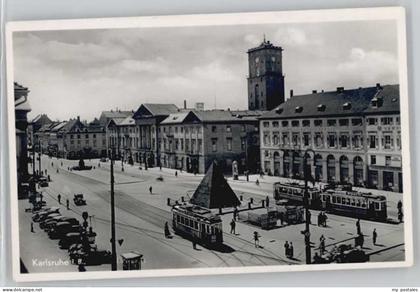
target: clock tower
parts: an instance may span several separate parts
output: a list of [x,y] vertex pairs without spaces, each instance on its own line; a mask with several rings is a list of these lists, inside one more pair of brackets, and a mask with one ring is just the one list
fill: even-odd
[[273,109],[285,101],[284,86],[284,77],[282,69],[282,53],[283,49],[281,47],[275,46],[264,38],[264,41],[257,47],[248,50],[249,73],[248,80],[248,106],[249,110],[271,110]]

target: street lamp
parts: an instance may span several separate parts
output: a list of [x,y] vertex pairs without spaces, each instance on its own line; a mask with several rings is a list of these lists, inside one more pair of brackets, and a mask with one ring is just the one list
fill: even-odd
[[305,218],[305,230],[302,232],[304,236],[305,244],[306,264],[311,264],[311,255],[310,234],[310,227],[309,222],[310,222],[309,218],[310,214],[309,209],[309,202],[308,181],[309,175],[313,176],[310,174],[310,169],[308,169],[307,160],[308,156],[309,156],[308,152],[312,152],[315,157],[315,152],[311,149],[307,149],[304,154],[303,162],[304,164],[304,179],[305,183],[304,196]]
[[111,146],[110,165],[110,182],[111,188],[110,192],[111,198],[110,197],[111,217],[111,249],[112,247],[111,256],[112,254],[111,263],[111,267],[112,271],[116,271],[117,269],[117,265],[116,244],[115,223],[115,209],[114,188],[114,159],[115,151],[114,144],[113,142]]

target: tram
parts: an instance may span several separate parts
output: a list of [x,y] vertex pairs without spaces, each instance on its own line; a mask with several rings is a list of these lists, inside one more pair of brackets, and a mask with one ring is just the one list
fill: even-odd
[[186,203],[181,205],[174,205],[172,208],[172,226],[175,233],[183,236],[206,246],[215,246],[223,244],[223,236],[222,221],[220,216],[212,213],[210,209],[205,208],[192,204]]
[[382,195],[375,195],[371,193],[365,193],[352,190],[352,191],[339,190],[335,189],[327,189],[321,196],[322,206],[326,211],[352,217],[370,219],[370,220],[385,221],[387,220],[387,212],[386,197]]
[[[297,183],[282,183],[278,182],[273,184],[274,190],[274,199],[277,201],[285,199],[292,202],[296,202],[302,204],[304,203],[304,193],[305,189],[304,185]],[[312,187],[308,186],[309,204],[312,207],[310,208],[319,209],[322,207],[321,202],[321,193],[319,189]]]

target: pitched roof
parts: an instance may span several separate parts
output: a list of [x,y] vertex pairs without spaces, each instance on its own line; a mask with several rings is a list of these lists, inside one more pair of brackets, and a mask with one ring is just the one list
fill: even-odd
[[190,198],[190,203],[203,207],[211,209],[212,208],[234,207],[240,205],[240,202],[236,195],[225,179],[222,172],[219,167],[217,163],[213,161],[199,185],[195,191],[191,199]]
[[175,124],[182,123],[190,113],[193,113],[190,111],[182,111],[184,112],[180,112],[171,114],[165,119],[160,123],[162,124]]
[[[371,87],[346,90],[338,88],[337,91],[314,93],[305,95],[293,96],[282,104],[269,112],[262,115],[259,119],[284,118],[318,117],[327,116],[338,116],[361,115],[368,113],[400,112],[399,101],[399,85],[390,85]],[[376,108],[372,104],[372,98],[382,99],[382,105]]]
[[58,123],[49,130],[53,132],[59,131],[66,125],[67,121],[62,121],[64,122],[56,122]]
[[121,120],[119,123],[120,126],[128,126],[135,125],[135,120],[130,116],[126,117],[126,118]]
[[158,104],[146,103],[142,105],[147,108],[152,114],[156,116],[163,115],[168,115],[170,114],[178,111],[178,107],[174,104]]

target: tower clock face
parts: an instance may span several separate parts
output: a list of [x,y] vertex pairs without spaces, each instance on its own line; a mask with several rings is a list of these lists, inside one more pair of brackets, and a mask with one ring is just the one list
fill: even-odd
[[271,58],[272,63],[273,62],[277,61],[276,60],[276,59],[273,55]]

